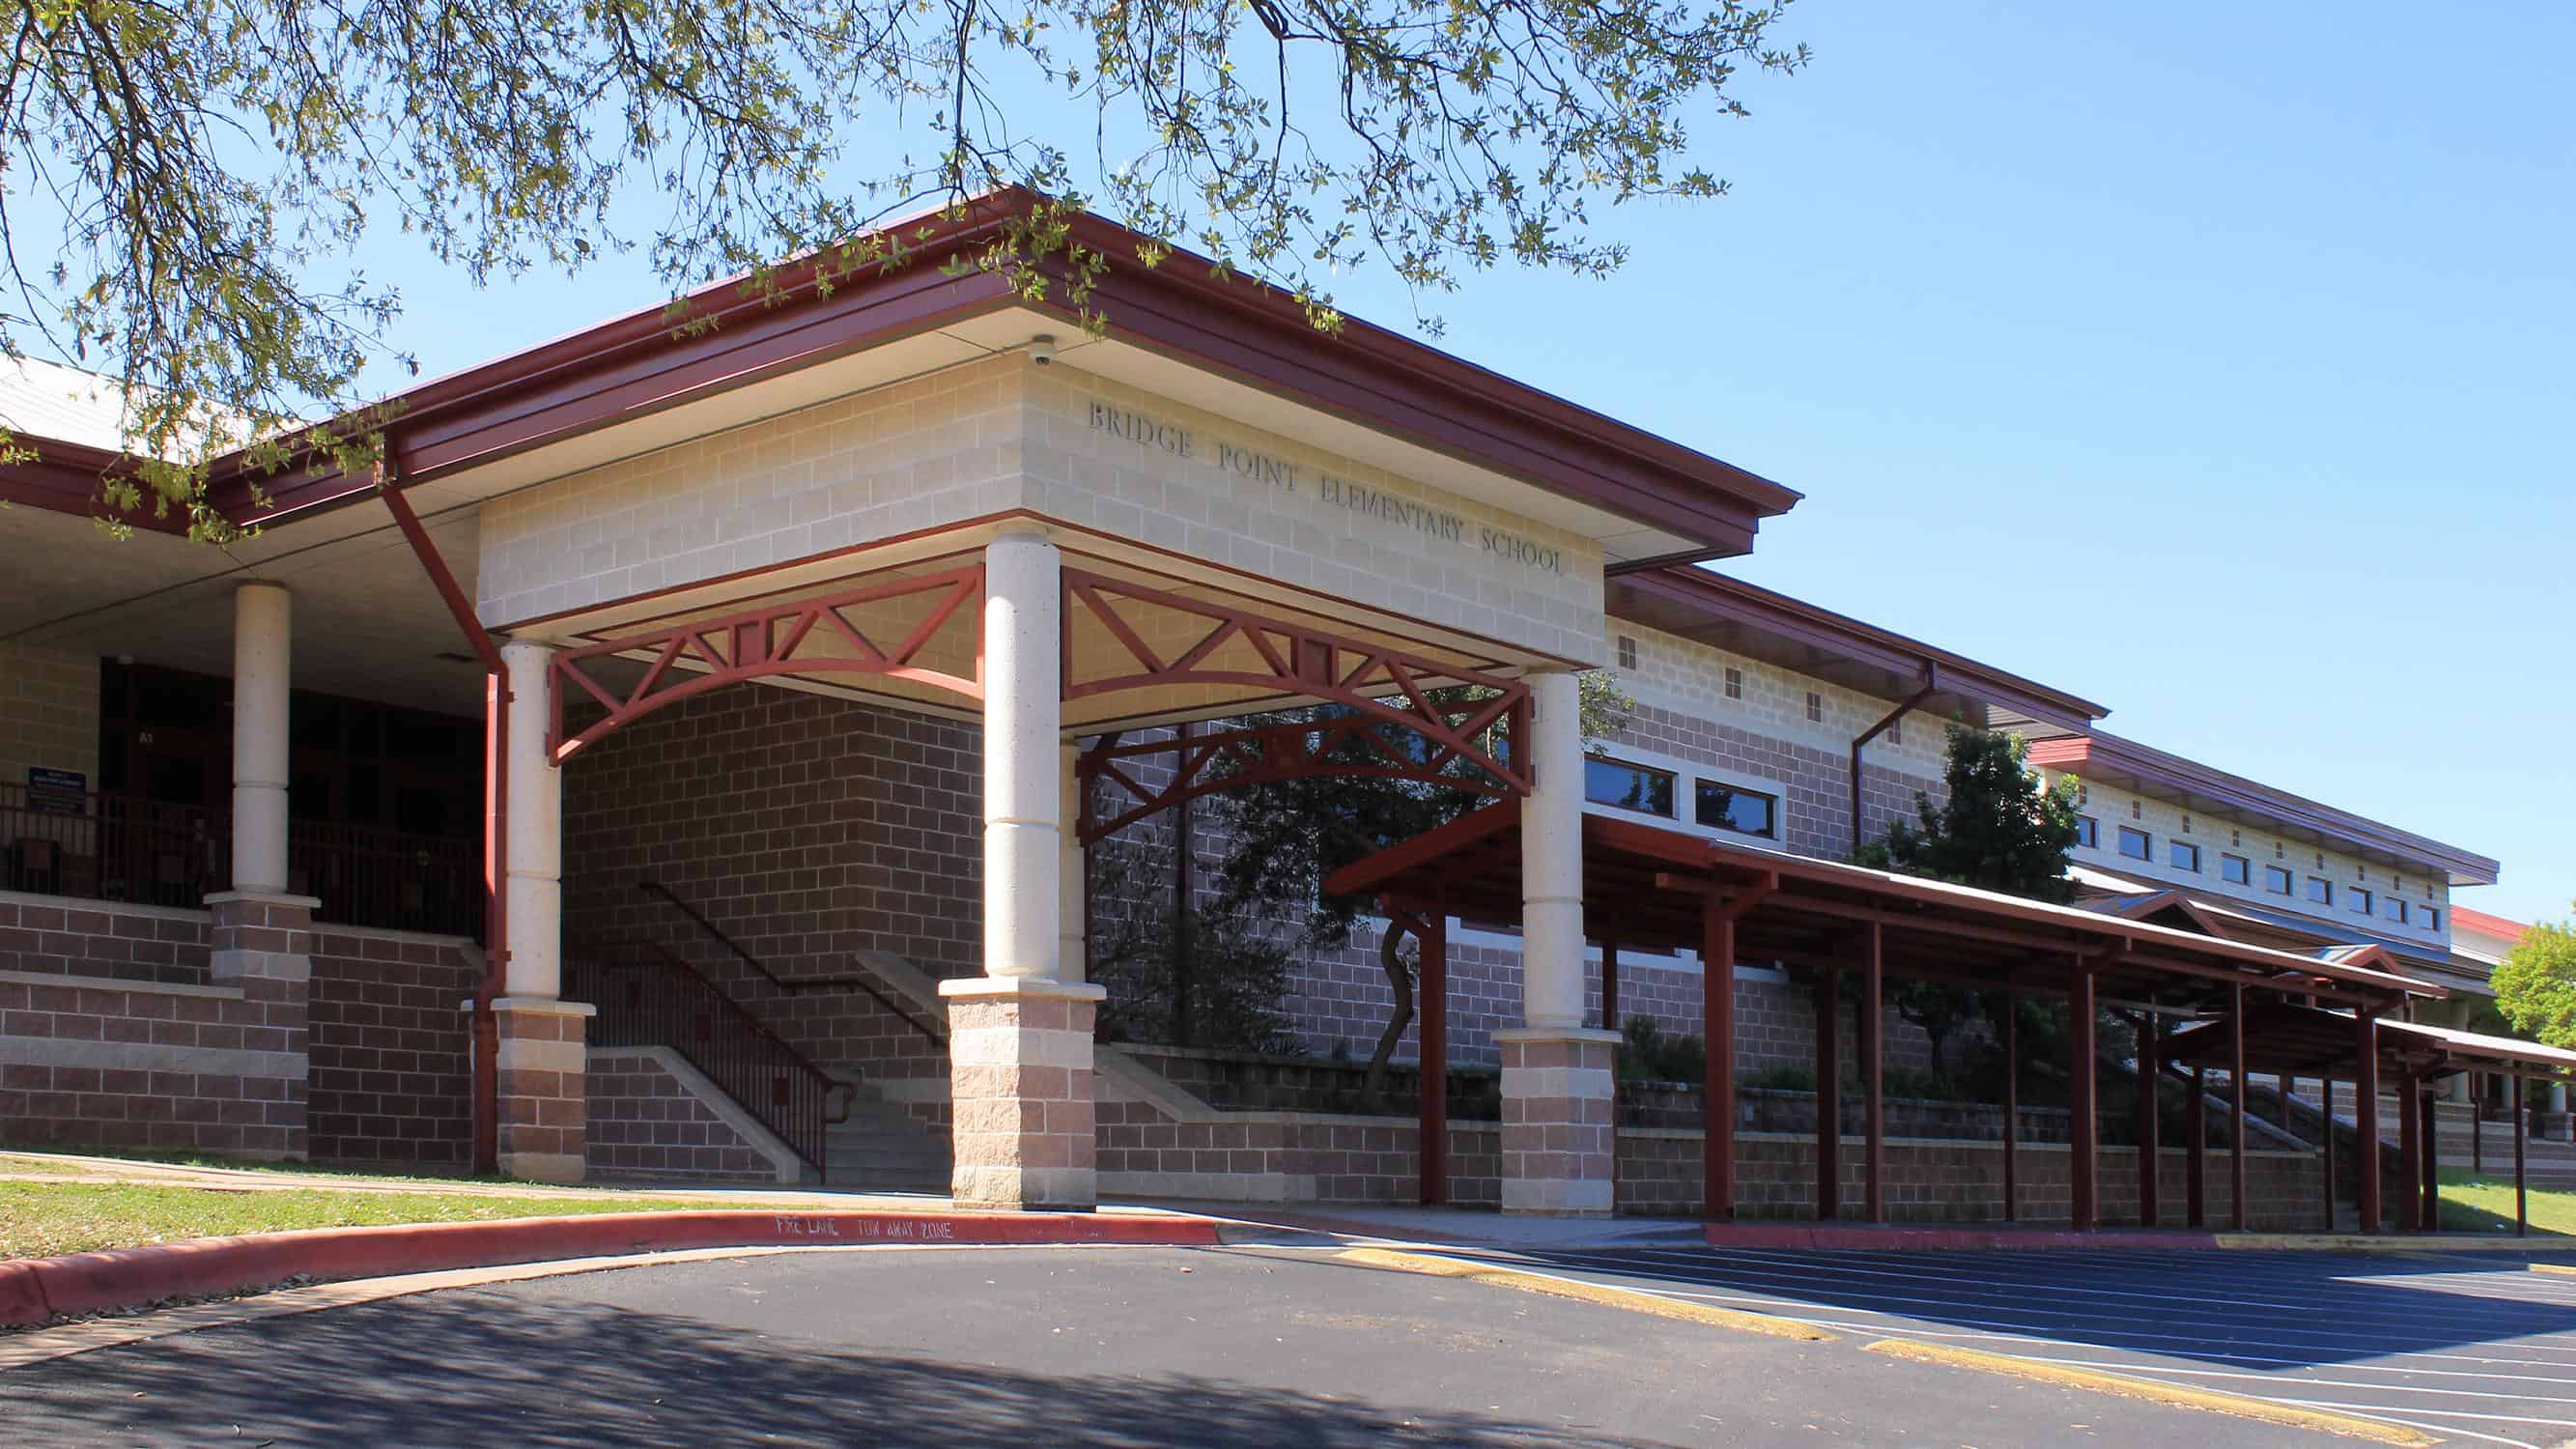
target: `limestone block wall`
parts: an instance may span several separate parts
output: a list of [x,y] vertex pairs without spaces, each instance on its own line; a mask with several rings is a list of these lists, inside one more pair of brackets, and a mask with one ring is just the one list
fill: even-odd
[[70,975],[147,982],[204,984],[210,971],[211,921],[205,911],[0,892],[0,970],[41,975]]
[[63,973],[0,970],[0,1141],[64,1147],[196,1150],[262,1158],[303,1157],[306,1138],[306,1023],[302,984],[255,977],[236,985],[141,981]]
[[446,1170],[466,1166],[471,1156],[471,1019],[461,1007],[479,981],[484,962],[480,950],[461,938],[325,925],[316,926],[310,1005],[312,1029],[310,1052],[311,1155],[321,1161],[398,1164]]
[[585,1084],[587,1115],[586,1164],[591,1177],[655,1181],[718,1183],[772,1183],[780,1180],[779,1166],[772,1156],[683,1081],[662,1050],[596,1048],[589,1053]]

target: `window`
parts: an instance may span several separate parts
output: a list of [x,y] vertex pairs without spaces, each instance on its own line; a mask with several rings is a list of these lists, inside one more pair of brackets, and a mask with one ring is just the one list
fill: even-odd
[[2407,922],[2409,914],[2407,902],[2395,896],[2385,896],[2380,903],[2380,915],[2385,919],[2402,924]]
[[1891,746],[1901,746],[1903,741],[1903,728],[1902,719],[1890,723],[1887,733],[1887,738]]
[[2250,885],[2250,862],[2246,857],[2230,854],[2221,854],[2221,876],[2227,884]]
[[2293,876],[2291,871],[2279,865],[2270,865],[2265,868],[2265,890],[2270,893],[2287,896],[2293,893]]
[[2125,857],[2146,862],[2152,858],[2151,838],[2147,832],[2123,825],[2119,831],[2118,840],[2119,853]]
[[2131,805],[2132,819],[2139,820],[2143,819],[2142,802],[2133,800]]
[[2169,842],[2169,863],[2173,868],[2194,873],[2200,872],[2200,848],[2195,844],[2176,840]]
[[2192,818],[2187,814],[2181,817],[2181,833],[2188,834],[2192,832]]
[[1767,838],[1775,834],[1778,806],[1778,797],[1708,779],[1701,779],[1695,783],[1695,816],[1699,824]]
[[2306,894],[2309,901],[2314,903],[2331,905],[2333,900],[2333,888],[2332,883],[2322,878],[2312,876],[2308,879]]
[[1670,818],[1675,814],[1675,776],[1670,772],[1595,757],[1585,761],[1585,785],[1587,801]]
[[1811,691],[1806,694],[1806,717],[1809,722],[1821,722],[1823,717],[1821,694]]
[[2349,889],[2347,899],[2347,908],[2357,914],[2370,915],[2373,910],[2373,893],[2367,888],[2355,886]]
[[2428,906],[2420,909],[2421,922],[2427,930],[2439,931],[2442,925],[2441,912],[2438,908]]
[[2076,822],[2076,845],[2085,848],[2098,848],[2098,822],[2091,816],[2078,816]]
[[1726,698],[1740,700],[1743,696],[1743,678],[1741,670],[1735,667],[1726,667],[1723,672],[1723,693]]
[[1634,671],[1638,666],[1637,640],[1633,637],[1624,634],[1617,637],[1617,655],[1618,667],[1623,670]]

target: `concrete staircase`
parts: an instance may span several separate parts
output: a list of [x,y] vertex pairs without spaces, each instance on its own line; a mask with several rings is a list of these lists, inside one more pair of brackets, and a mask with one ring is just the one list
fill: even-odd
[[951,1185],[951,1150],[948,1136],[916,1117],[901,1103],[889,1101],[874,1087],[845,1073],[834,1074],[854,1087],[848,1120],[827,1129],[825,1184],[832,1186],[888,1191],[946,1193]]

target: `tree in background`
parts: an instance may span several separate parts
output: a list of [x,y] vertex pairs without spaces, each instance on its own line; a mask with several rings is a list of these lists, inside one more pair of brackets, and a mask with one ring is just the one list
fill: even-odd
[[2496,994],[2496,1007],[2513,1027],[2546,1045],[2576,1050],[2576,920],[2534,924],[2496,967],[2490,979]]
[[[254,436],[275,468],[327,451],[344,467],[376,445],[363,412],[322,433],[305,421],[358,405],[401,299],[349,263],[362,237],[398,228],[476,282],[542,267],[575,276],[602,255],[639,250],[674,292],[743,272],[748,294],[833,284],[902,261],[906,235],[867,235],[877,223],[1017,183],[1050,198],[973,264],[1003,271],[1035,301],[1047,287],[1033,263],[1054,252],[1076,267],[1153,263],[1178,244],[1298,296],[1319,328],[1341,321],[1316,281],[1375,259],[1422,300],[1502,261],[1597,276],[1620,266],[1626,247],[1597,231],[1591,209],[1646,197],[1711,198],[1727,189],[1694,148],[1698,123],[1743,115],[1738,70],[1795,72],[1807,52],[1769,39],[1783,7],[1721,0],[1053,0],[1003,7],[972,0],[731,0],[20,0],[6,9],[12,54],[0,74],[0,352],[38,345],[126,384],[130,450],[163,463],[137,482],[102,482],[105,512],[177,511],[205,534],[227,531],[202,502],[207,460]],[[1076,256],[1064,226],[1076,206],[1098,208],[1149,239],[1134,257]]]
[[[1333,872],[1368,855],[1441,826],[1486,802],[1486,797],[1465,788],[1399,779],[1312,776],[1252,784],[1211,797],[1210,830],[1224,852],[1215,872],[1213,914],[1266,921],[1301,953],[1332,953],[1349,947],[1361,921],[1377,909],[1372,899],[1325,895],[1322,884]],[[1378,1098],[1392,1053],[1415,1015],[1414,981],[1419,951],[1407,950],[1410,932],[1390,923],[1375,943],[1378,963],[1389,984],[1393,1005],[1369,1060],[1363,1096]],[[1615,733],[1636,707],[1605,670],[1580,676],[1581,728],[1587,743]],[[1310,709],[1265,715],[1236,723],[1254,726],[1316,720],[1324,711]],[[1446,707],[1458,693],[1435,692],[1434,705]],[[1475,768],[1455,761],[1449,769],[1463,777]]]
[[[1887,835],[1855,852],[1855,863],[2053,903],[2073,899],[2074,885],[2068,874],[2069,853],[2078,840],[2076,781],[2067,777],[2048,787],[2028,762],[2028,746],[2023,737],[1955,726],[1948,729],[1944,804],[1936,808],[1924,793],[1917,796],[1918,823],[1894,820]],[[1888,998],[1901,1016],[1930,1037],[1933,1071],[1943,1072],[1945,1042],[1958,1030],[1990,1012],[1980,992],[1918,981],[1897,984]]]

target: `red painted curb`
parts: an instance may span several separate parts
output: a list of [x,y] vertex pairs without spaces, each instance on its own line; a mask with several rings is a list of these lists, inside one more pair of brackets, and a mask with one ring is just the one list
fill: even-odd
[[1712,1246],[1777,1249],[1842,1250],[1963,1250],[2167,1247],[2206,1250],[2217,1246],[2216,1234],[2189,1231],[1994,1229],[1929,1227],[1913,1228],[1756,1223],[1706,1225],[1705,1238]]
[[172,1297],[224,1294],[294,1278],[347,1279],[549,1260],[695,1248],[886,1243],[1063,1245],[1078,1244],[1213,1246],[1220,1242],[1215,1223],[1182,1217],[1056,1213],[775,1212],[712,1210],[321,1229],[219,1238],[0,1263],[0,1325],[31,1325],[53,1317],[141,1305]]

